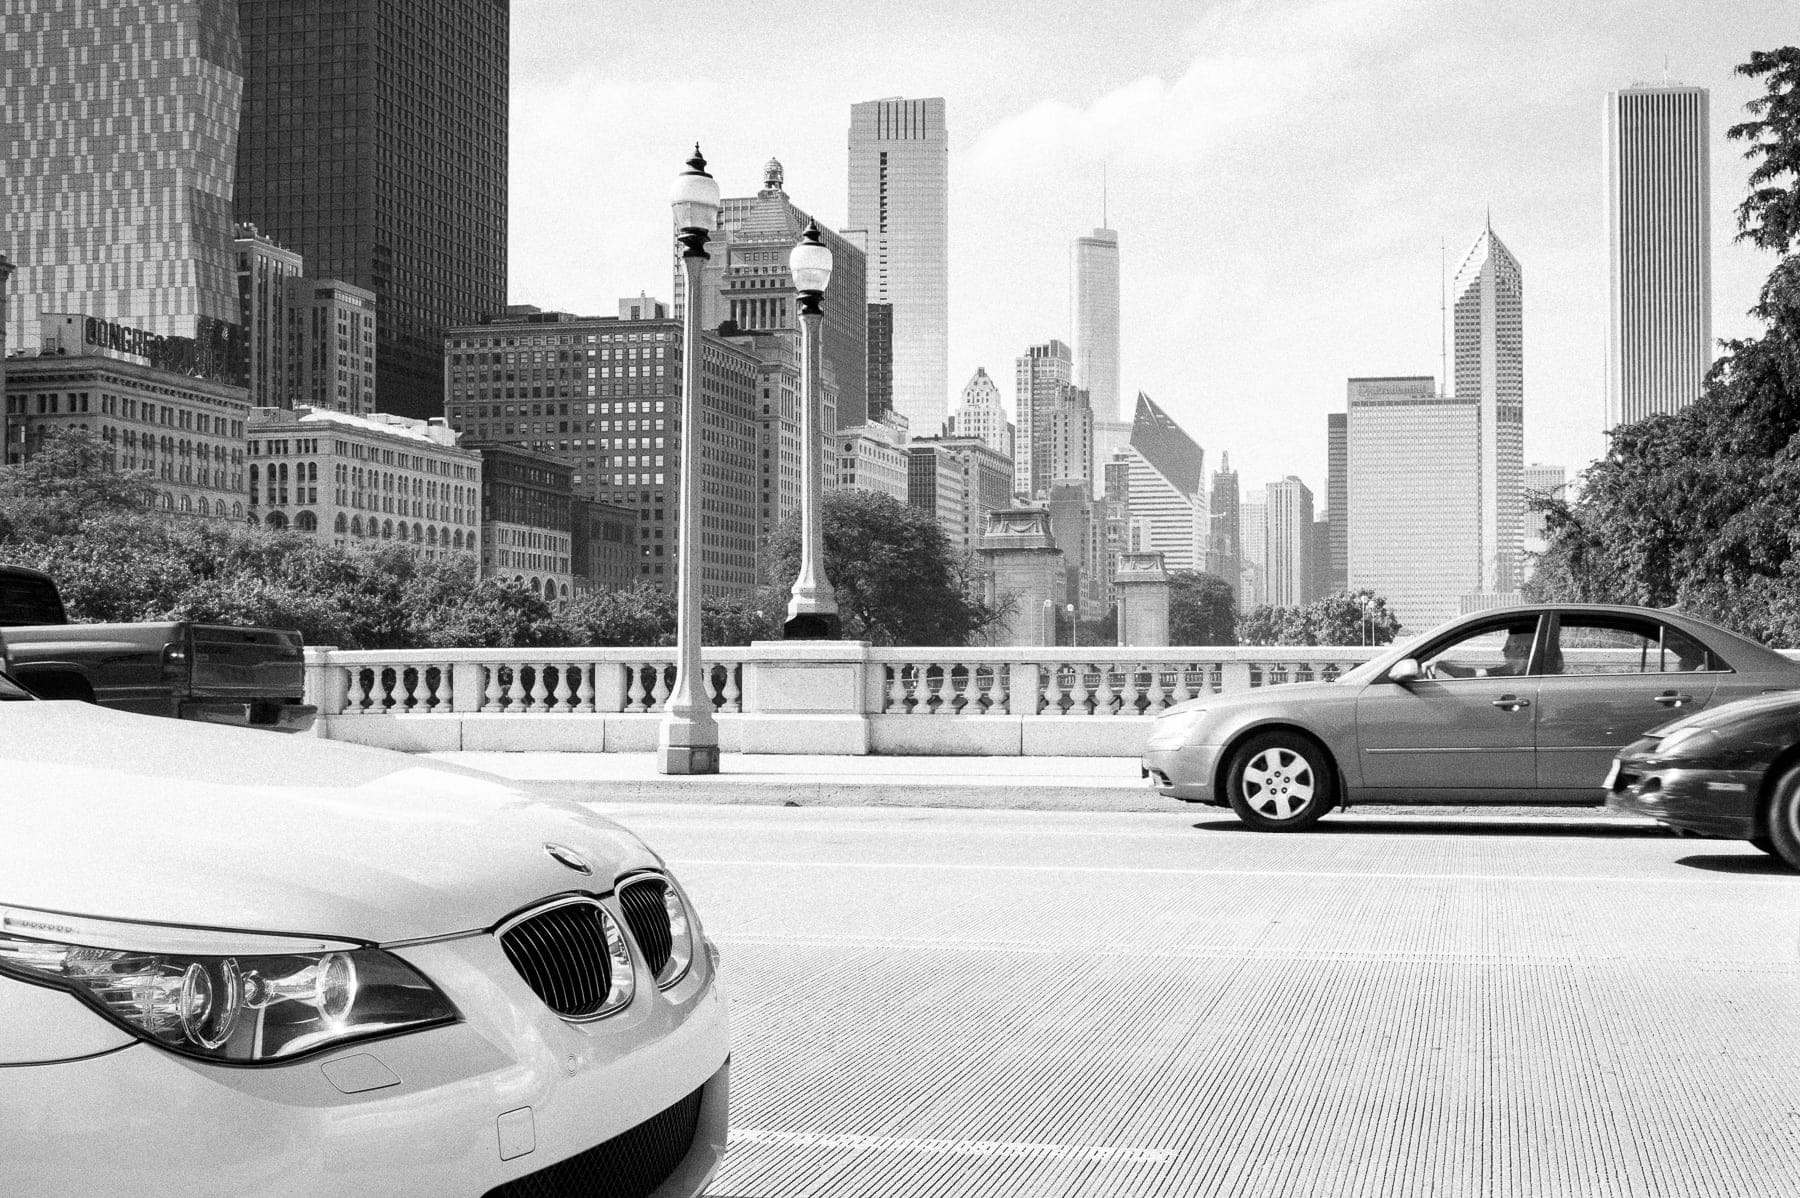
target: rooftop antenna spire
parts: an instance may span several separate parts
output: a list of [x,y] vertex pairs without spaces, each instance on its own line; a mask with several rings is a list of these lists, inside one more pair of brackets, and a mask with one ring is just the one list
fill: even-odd
[[1447,352],[1447,248],[1445,239],[1441,235],[1440,240],[1440,375],[1438,395],[1443,399],[1448,393]]

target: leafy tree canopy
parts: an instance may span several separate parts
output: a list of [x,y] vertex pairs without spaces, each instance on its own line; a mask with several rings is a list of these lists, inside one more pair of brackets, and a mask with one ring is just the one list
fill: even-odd
[[1303,608],[1261,605],[1246,612],[1237,623],[1238,641],[1250,645],[1312,645],[1335,646],[1376,645],[1391,643],[1401,625],[1383,597],[1365,588],[1322,596]]
[[1170,573],[1169,635],[1171,644],[1217,646],[1238,644],[1236,602],[1234,590],[1226,580],[1210,573],[1188,570],[1177,570]]
[[[825,492],[821,514],[825,572],[834,587],[844,636],[886,645],[963,645],[996,621],[998,613],[982,599],[980,582],[969,562],[954,551],[940,524],[928,514],[881,493],[853,488]],[[800,553],[799,519],[797,513],[780,526],[771,539],[771,569],[767,584],[782,604],[776,626],[784,618],[788,590],[798,573]]]

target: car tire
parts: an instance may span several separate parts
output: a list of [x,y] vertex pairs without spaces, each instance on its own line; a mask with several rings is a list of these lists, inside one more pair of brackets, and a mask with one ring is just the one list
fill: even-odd
[[1769,843],[1769,851],[1791,869],[1800,870],[1800,764],[1788,767],[1774,783],[1766,814],[1766,838]]
[[1297,831],[1311,826],[1335,805],[1336,787],[1335,771],[1328,753],[1314,741],[1291,732],[1273,731],[1250,736],[1232,755],[1225,777],[1227,796],[1233,810],[1243,822],[1260,831]]

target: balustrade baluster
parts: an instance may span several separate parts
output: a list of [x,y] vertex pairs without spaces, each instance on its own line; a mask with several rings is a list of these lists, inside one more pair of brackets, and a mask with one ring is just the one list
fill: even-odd
[[572,667],[576,673],[576,685],[574,693],[575,710],[579,712],[593,712],[595,708],[595,693],[593,683],[593,674],[597,666],[586,663],[581,663]]
[[643,667],[640,663],[628,666],[628,679],[627,698],[625,710],[634,713],[648,711],[648,701],[643,682]]
[[454,698],[452,676],[453,670],[450,665],[436,667],[437,681],[433,689],[432,711],[437,712],[448,712],[454,710],[453,702]]
[[724,667],[723,709],[728,712],[738,712],[742,711],[741,700],[741,666],[736,663],[727,663]]
[[566,712],[571,710],[572,689],[569,684],[569,665],[565,663],[555,665],[557,680],[552,696],[554,702],[553,709],[558,712]]
[[1065,668],[1070,671],[1069,706],[1064,714],[1084,716],[1090,714],[1088,704],[1091,696],[1091,692],[1087,682],[1087,673],[1084,663],[1067,663]]
[[482,712],[496,712],[502,710],[502,699],[499,667],[491,664],[485,664],[480,667],[483,672],[485,685],[482,703],[479,709]]
[[647,697],[650,710],[662,710],[672,689],[672,684],[668,678],[667,669],[663,663],[657,662],[654,666],[652,694]]

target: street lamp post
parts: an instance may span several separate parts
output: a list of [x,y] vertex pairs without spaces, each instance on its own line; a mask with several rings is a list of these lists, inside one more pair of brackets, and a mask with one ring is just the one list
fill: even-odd
[[839,635],[840,621],[833,588],[826,575],[822,542],[822,463],[820,459],[819,367],[823,295],[832,275],[831,251],[822,243],[817,223],[811,220],[789,255],[789,268],[797,291],[801,354],[801,466],[802,470],[800,564],[792,589],[782,633],[785,639],[834,639]]
[[701,266],[709,258],[705,247],[717,219],[721,196],[716,182],[707,172],[697,144],[687,170],[677,177],[670,193],[677,241],[681,249],[685,283],[682,340],[680,477],[677,560],[677,660],[675,678],[658,735],[658,769],[663,774],[716,774],[719,769],[719,743],[708,678],[701,661],[701,425],[700,380],[702,351],[700,310]]

